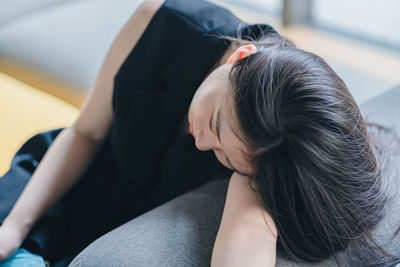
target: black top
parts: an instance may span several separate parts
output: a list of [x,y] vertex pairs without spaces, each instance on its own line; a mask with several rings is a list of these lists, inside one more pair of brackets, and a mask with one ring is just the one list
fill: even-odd
[[[208,181],[226,169],[218,161],[212,151],[203,152],[196,149],[192,136],[188,134],[175,138],[180,123],[188,111],[193,95],[212,67],[228,48],[230,41],[218,38],[212,34],[219,34],[235,36],[238,29],[242,34],[254,37],[262,32],[274,35],[275,31],[269,25],[243,23],[226,9],[205,0],[166,0],[153,17],[143,34],[122,65],[114,79],[114,89],[112,103],[114,118],[110,130],[95,156],[74,186],[58,201],[45,214],[25,240],[40,247],[40,254],[51,258],[83,248],[96,238],[124,222]],[[0,180],[0,224],[3,222],[47,150],[63,128],[39,133],[26,141],[13,157],[9,171]]]
[[[200,185],[213,178],[227,169],[220,164],[212,151],[200,151],[195,148],[193,136],[186,134],[176,139],[177,128],[188,111],[189,106],[195,92],[207,74],[224,53],[230,44],[230,40],[220,39],[216,35],[241,36],[244,40],[248,37],[256,38],[262,33],[272,37],[280,36],[271,26],[264,24],[248,24],[241,21],[228,10],[205,0],[166,0],[156,13],[114,78],[114,88],[112,102],[114,117],[110,130],[100,148],[79,180],[79,184],[67,196],[71,212],[76,210],[76,206],[81,204],[81,197],[76,197],[74,193],[85,195],[83,187],[93,188],[92,195],[98,194],[103,200],[102,209],[119,207],[130,216],[136,215]],[[10,211],[17,198],[49,147],[62,128],[39,133],[26,141],[14,156],[6,179],[2,179],[3,184],[0,190],[0,195],[3,200],[0,210],[0,223]],[[6,180],[11,183],[5,187]],[[120,205],[127,202],[126,207]],[[106,192],[101,191],[102,187]]]
[[188,134],[173,142],[180,123],[187,112],[193,95],[211,68],[228,48],[230,41],[219,38],[213,35],[226,35],[235,36],[239,30],[246,36],[256,37],[262,32],[266,34],[277,34],[273,28],[265,24],[247,24],[241,21],[228,10],[205,0],[166,0],[153,17],[143,34],[121,67],[114,79],[115,83],[113,101],[114,120],[111,131],[112,149],[116,159],[118,169],[127,188],[138,187],[157,193],[152,194],[151,201],[157,197],[165,200],[198,186],[215,176],[217,170],[227,170],[218,161],[212,151],[202,152],[195,148],[193,138]]

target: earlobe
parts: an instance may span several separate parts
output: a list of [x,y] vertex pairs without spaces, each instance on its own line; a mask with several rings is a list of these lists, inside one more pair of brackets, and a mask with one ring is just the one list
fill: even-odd
[[255,45],[251,44],[248,45],[244,45],[240,47],[231,55],[227,61],[227,64],[233,64],[236,60],[241,59],[250,55],[258,51]]

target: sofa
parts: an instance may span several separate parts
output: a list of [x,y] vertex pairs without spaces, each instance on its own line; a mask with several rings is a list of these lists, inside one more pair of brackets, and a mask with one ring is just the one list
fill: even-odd
[[[6,171],[13,155],[21,144],[34,134],[38,132],[70,125],[78,115],[85,96],[93,85],[108,50],[117,34],[142,1],[121,0],[115,1],[98,0],[94,1],[36,0],[25,1],[23,8],[17,7],[18,1],[5,1],[9,11],[0,14],[0,123],[4,125],[0,140],[0,175]],[[229,179],[209,180],[209,182],[129,221],[94,241],[74,258],[57,264],[57,266],[171,266],[209,266],[213,246],[223,211]],[[371,121],[375,121],[400,133],[400,86],[396,86],[367,101],[359,104],[362,114]],[[388,251],[400,256],[400,234],[390,241],[389,234],[400,222],[400,197],[395,197],[386,217],[374,232],[374,236],[380,241]],[[276,266],[336,266],[332,258],[318,264],[296,263],[288,260],[278,253]],[[400,156],[393,151],[389,170],[385,175],[396,181]]]

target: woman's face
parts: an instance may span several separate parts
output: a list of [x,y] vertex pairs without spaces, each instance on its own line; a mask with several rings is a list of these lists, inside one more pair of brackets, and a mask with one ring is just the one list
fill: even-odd
[[248,176],[251,172],[251,167],[245,162],[243,151],[245,149],[244,145],[236,136],[232,130],[233,122],[234,118],[231,112],[232,108],[231,96],[228,91],[228,74],[232,64],[223,64],[210,73],[198,88],[193,98],[189,108],[188,118],[191,131],[195,139],[195,143],[197,148],[202,151],[213,150],[217,158],[224,166],[233,170],[242,175]]

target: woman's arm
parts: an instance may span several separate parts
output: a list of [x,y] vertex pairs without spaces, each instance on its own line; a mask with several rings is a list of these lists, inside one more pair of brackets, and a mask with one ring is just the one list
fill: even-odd
[[61,131],[48,149],[11,211],[4,221],[0,228],[0,261],[18,247],[35,223],[49,207],[68,191],[79,179],[98,151],[108,132],[113,119],[112,106],[113,78],[128,55],[139,39],[159,7],[163,4],[164,0],[146,0],[140,5],[114,41],[108,53],[94,86],[88,95],[77,119],[73,124]]
[[275,265],[276,251],[276,244],[277,230],[271,217],[262,206],[256,194],[248,185],[247,178],[239,175],[235,172],[230,179],[222,218],[219,230],[217,235],[212,254],[211,267],[257,266],[263,267]]

